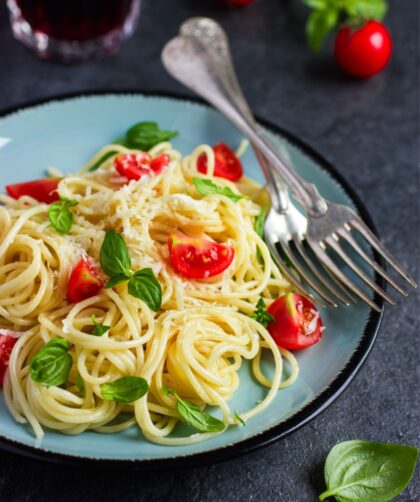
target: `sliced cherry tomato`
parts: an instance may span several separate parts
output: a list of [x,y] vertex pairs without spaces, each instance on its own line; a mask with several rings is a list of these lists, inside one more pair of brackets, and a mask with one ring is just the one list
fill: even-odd
[[6,186],[6,190],[9,196],[15,199],[18,199],[25,195],[30,196],[40,202],[49,204],[59,200],[59,196],[57,190],[60,179],[58,178],[46,178],[48,179],[43,179],[25,182]]
[[254,2],[254,0],[219,0],[220,3],[233,7],[239,7],[244,6],[250,4]]
[[354,29],[349,26],[345,26],[338,31],[335,41],[335,56],[338,63],[347,73],[355,77],[364,78],[372,76],[380,71],[386,66],[390,59],[392,51],[392,41],[390,33],[383,24],[377,21],[371,20],[358,29]]
[[114,162],[114,167],[120,175],[125,177],[129,180],[138,180],[147,175],[155,175],[160,173],[170,162],[170,158],[168,154],[162,153],[153,158],[152,158],[150,154],[146,152],[139,152],[141,153],[125,154],[121,154],[115,157]]
[[14,346],[18,339],[18,338],[14,333],[16,332],[1,329],[1,331],[5,333],[0,334],[0,387],[2,386],[4,379],[5,374],[7,370],[11,353]]
[[89,258],[82,258],[76,265],[71,272],[67,289],[67,298],[72,303],[77,303],[95,295],[103,288],[103,282],[100,276],[99,269],[95,262]]
[[[215,165],[214,176],[224,178],[234,182],[243,176],[243,168],[241,162],[230,147],[224,143],[220,143],[213,146],[215,157]],[[199,156],[197,163],[197,170],[203,174],[207,174],[207,156],[203,154]]]
[[306,297],[293,293],[289,293],[280,297],[271,304],[267,310],[276,320],[268,324],[267,329],[278,346],[291,350],[299,350],[304,349],[318,342],[321,338],[323,330],[323,324],[319,313],[315,306]]
[[234,256],[234,251],[231,247],[212,241],[196,238],[191,238],[180,232],[170,234],[168,241],[170,256],[173,265],[176,271],[187,278],[199,279],[212,277],[221,273],[232,263]]

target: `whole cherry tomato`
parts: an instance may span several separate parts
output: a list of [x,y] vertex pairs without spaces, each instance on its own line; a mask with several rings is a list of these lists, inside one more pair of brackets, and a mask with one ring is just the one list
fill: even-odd
[[338,63],[342,69],[352,76],[360,78],[370,77],[379,72],[386,66],[390,59],[392,51],[392,41],[390,33],[384,25],[377,21],[371,20],[364,24],[361,28],[355,29],[349,26],[345,26],[338,31],[335,41],[335,56]]
[[291,350],[299,350],[304,349],[318,342],[321,338],[323,329],[323,325],[318,311],[314,305],[305,297],[301,295],[293,293],[288,293],[281,296],[270,305],[267,310],[276,320],[267,325],[267,329],[278,346]]
[[250,4],[254,2],[254,0],[219,0],[219,2],[225,5],[233,7],[239,7],[244,6]]

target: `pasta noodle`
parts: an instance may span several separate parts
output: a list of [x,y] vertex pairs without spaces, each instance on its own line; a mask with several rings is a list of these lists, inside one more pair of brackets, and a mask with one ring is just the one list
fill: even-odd
[[[207,156],[207,177],[213,177],[215,163],[212,147],[201,145],[185,158],[166,141],[155,146],[149,153],[154,156],[164,152],[170,156],[170,164],[163,173],[127,183],[113,168],[115,154],[133,152],[120,144],[103,147],[78,174],[62,177],[58,189],[60,196],[78,201],[73,209],[74,223],[69,234],[58,234],[48,222],[48,206],[26,196],[16,200],[2,194],[0,210],[0,323],[2,327],[23,332],[12,353],[4,386],[5,399],[10,412],[19,423],[29,423],[37,437],[42,437],[44,427],[68,434],[79,434],[86,430],[113,434],[137,424],[148,441],[168,445],[193,443],[213,437],[217,432],[201,432],[182,438],[171,435],[180,418],[174,397],[162,391],[166,387],[175,390],[182,397],[203,409],[207,406],[219,407],[225,426],[238,424],[228,403],[239,386],[238,371],[244,360],[251,361],[250,368],[257,382],[268,388],[266,397],[251,409],[240,414],[245,422],[268,407],[280,389],[293,383],[298,373],[297,361],[289,351],[278,348],[264,326],[251,317],[261,296],[268,303],[291,288],[272,259],[269,250],[253,228],[261,208],[251,197],[261,193],[260,187],[244,177],[236,184],[221,178],[214,179],[217,184],[250,196],[237,202],[219,194],[201,197],[190,180],[195,176],[204,176],[197,172],[197,160],[202,153]],[[106,230],[111,228],[122,234],[129,250],[134,270],[150,267],[162,287],[162,308],[154,313],[144,302],[128,294],[126,282],[116,285],[78,303],[66,301],[66,289],[70,272],[78,260],[87,255],[98,261]],[[216,241],[234,248],[234,261],[222,274],[203,280],[188,279],[177,274],[170,265],[167,244],[169,234],[178,230],[190,236]],[[52,338],[63,338],[69,342],[73,364],[66,385],[48,387],[31,380],[29,366],[36,353]],[[101,392],[101,385],[129,375],[141,376],[149,383],[149,392],[130,404],[105,400]],[[260,363],[263,350],[270,351],[275,365],[272,377],[263,374]],[[112,328],[101,337],[91,336],[92,316]],[[79,376],[84,383],[84,393],[76,385]]]

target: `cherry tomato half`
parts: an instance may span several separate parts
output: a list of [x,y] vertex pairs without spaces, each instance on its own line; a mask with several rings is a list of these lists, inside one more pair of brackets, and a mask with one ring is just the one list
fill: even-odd
[[[234,182],[243,176],[243,168],[241,163],[231,148],[224,143],[220,143],[213,146],[215,157],[215,165],[214,176],[224,178]],[[199,156],[197,163],[197,169],[200,173],[207,174],[207,156],[203,154]]]
[[15,199],[18,199],[25,195],[30,196],[40,202],[49,204],[59,200],[59,196],[57,190],[60,179],[58,178],[48,178],[44,179],[36,180],[6,186],[6,190],[9,196]]
[[371,20],[358,29],[354,29],[349,26],[345,26],[338,31],[335,41],[335,56],[338,63],[347,73],[355,77],[364,78],[372,76],[380,71],[386,66],[390,59],[392,51],[392,41],[390,33],[382,23]]
[[14,346],[18,339],[19,338],[13,334],[16,332],[6,330],[2,330],[6,334],[0,334],[0,388],[3,384],[5,374],[7,370],[11,353]]
[[176,271],[187,278],[200,279],[212,277],[221,273],[232,263],[234,256],[234,251],[231,247],[215,242],[203,239],[189,237],[179,231],[170,235],[168,239],[168,245],[172,264]]
[[95,262],[91,259],[87,258],[82,258],[73,269],[70,275],[67,288],[67,298],[72,303],[77,303],[95,295],[103,288],[103,282],[100,276],[99,269]]
[[250,4],[254,2],[254,0],[219,0],[219,2],[225,5],[232,7],[241,7]]
[[321,338],[323,330],[323,325],[318,311],[314,305],[305,297],[294,293],[289,293],[280,297],[271,304],[267,310],[276,320],[268,324],[267,328],[270,334],[278,346],[291,350],[299,350],[304,349],[318,342]]
[[115,157],[114,162],[114,167],[120,175],[125,177],[129,180],[139,180],[145,175],[155,175],[160,173],[170,162],[170,158],[168,154],[162,153],[153,158],[148,152],[141,152],[140,153],[126,154],[120,154]]

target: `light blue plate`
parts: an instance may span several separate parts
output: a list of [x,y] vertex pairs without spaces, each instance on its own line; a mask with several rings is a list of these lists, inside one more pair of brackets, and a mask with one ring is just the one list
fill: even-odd
[[[291,432],[311,419],[335,399],[351,380],[370,350],[382,317],[361,303],[347,308],[324,309],[322,316],[326,328],[322,341],[313,347],[297,354],[300,370],[299,378],[294,385],[280,392],[272,405],[265,411],[242,427],[233,427],[218,437],[203,443],[180,447],[158,446],[145,440],[136,427],[120,434],[106,435],[90,432],[74,437],[48,431],[40,444],[36,442],[29,427],[16,424],[8,412],[0,392],[0,445],[7,449],[28,455],[61,462],[99,462],[106,466],[153,467],[163,465],[183,465],[206,461],[215,461],[247,451],[271,442]],[[75,172],[102,146],[121,136],[130,125],[141,120],[156,121],[165,129],[177,130],[181,133],[172,143],[184,154],[191,152],[200,143],[214,144],[221,140],[233,146],[237,146],[242,138],[240,133],[220,115],[202,104],[168,97],[113,93],[63,98],[9,112],[0,119],[0,185],[43,177],[46,168],[53,166],[65,172]],[[287,149],[299,172],[317,185],[322,195],[335,202],[350,204],[357,209],[367,223],[372,224],[362,205],[345,183],[322,158],[289,135],[271,127],[278,139],[284,142],[287,137]],[[232,401],[232,408],[240,412],[252,407],[267,392],[252,379],[248,366],[244,364],[240,372],[241,386]],[[246,174],[258,181],[263,182],[259,167],[250,149],[243,158]]]

